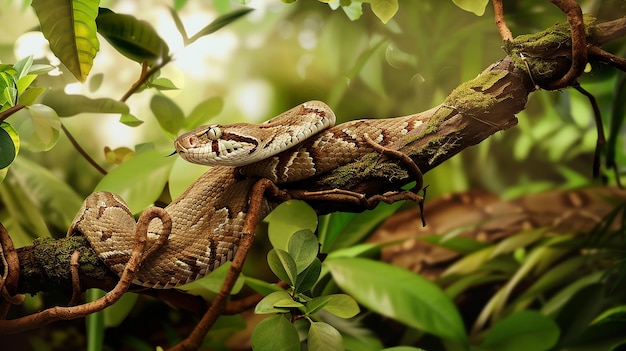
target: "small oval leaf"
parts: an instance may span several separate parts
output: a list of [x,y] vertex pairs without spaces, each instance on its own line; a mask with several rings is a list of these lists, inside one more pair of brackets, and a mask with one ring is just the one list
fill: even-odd
[[513,351],[536,350],[547,350],[552,348],[557,342],[559,338],[560,332],[559,328],[553,320],[535,311],[521,311],[505,318],[493,326],[487,335],[481,349],[488,350],[502,350]]
[[277,277],[285,282],[291,286],[295,284],[297,275],[296,268],[296,264],[292,257],[286,251],[279,249],[273,249],[268,252],[268,262],[269,266],[272,271]]
[[308,341],[307,345],[309,351],[340,351],[344,350],[342,335],[332,326],[323,322],[312,322],[308,334]]
[[313,261],[317,256],[319,249],[318,239],[310,229],[304,229],[298,231],[291,236],[288,243],[288,251],[290,255],[294,260],[296,264],[298,274],[305,270]]
[[300,343],[298,333],[294,325],[281,315],[275,315],[261,321],[255,328],[252,335],[251,344],[253,350],[258,351],[294,350],[300,350]]

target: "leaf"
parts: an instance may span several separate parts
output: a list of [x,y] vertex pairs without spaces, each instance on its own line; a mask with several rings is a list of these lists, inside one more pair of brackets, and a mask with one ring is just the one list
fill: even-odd
[[307,291],[313,287],[318,280],[321,272],[321,262],[316,256],[313,261],[305,270],[298,274],[296,281],[294,293],[299,293]]
[[[202,278],[181,286],[178,286],[177,289],[183,290],[190,294],[201,296],[206,300],[210,300],[220,291],[223,284],[230,269],[232,262],[229,261],[223,264]],[[239,293],[244,284],[245,277],[241,274],[240,274],[230,293],[233,295]]]
[[159,61],[165,60],[169,59],[169,47],[148,22],[138,19],[132,15],[122,14],[118,14],[106,8],[100,8],[96,21],[98,28],[98,32],[119,52],[126,57],[136,62],[141,63],[145,61],[151,65]]
[[269,223],[268,230],[268,236],[273,247],[285,250],[288,250],[288,241],[292,234],[303,229],[308,229],[313,232],[317,226],[317,216],[314,210],[303,201],[295,200],[291,200],[283,203],[271,212],[264,220]]
[[515,351],[536,350],[538,351],[551,349],[558,341],[560,332],[556,323],[551,319],[535,311],[522,311],[509,316],[495,324],[487,334],[485,340],[481,346],[480,350],[498,350]]
[[333,259],[327,258],[324,264],[328,267],[333,277],[341,289],[353,296],[359,303],[384,316],[390,317],[412,327],[420,329],[440,337],[457,341],[466,344],[467,338],[463,323],[458,311],[452,302],[438,286],[422,277],[406,270],[380,262],[359,258],[343,258]]
[[310,229],[303,229],[293,234],[289,240],[288,245],[288,252],[294,260],[296,264],[298,274],[305,270],[313,261],[317,257],[319,244],[317,238]]
[[156,88],[156,89],[161,91],[166,90],[178,90],[179,88],[175,86],[173,82],[169,79],[164,77],[160,77],[154,80],[147,83],[148,87]]
[[47,106],[40,104],[34,104],[26,108],[31,118],[25,118],[20,124],[15,126],[19,132],[22,140],[28,148],[33,151],[48,151],[55,145],[58,140],[61,123],[58,116],[54,110]]
[[452,0],[455,5],[464,10],[475,14],[478,16],[482,16],[484,13],[489,0]]
[[92,99],[83,95],[71,94],[66,94],[61,88],[47,92],[42,99],[42,104],[46,105],[55,110],[60,117],[66,117],[73,116],[80,113],[116,113],[125,114],[129,113],[129,107],[123,102],[109,98],[100,98]]
[[[74,218],[76,213],[82,204],[83,200],[70,186],[49,170],[25,158],[18,158],[11,167],[11,171],[12,187],[21,189],[23,197],[27,198],[29,202],[34,205],[26,211],[28,216],[32,216],[38,212],[45,218],[46,223],[62,230],[66,230],[70,225]],[[40,235],[47,235],[47,231],[37,233]],[[26,215],[23,211],[21,216]],[[25,201],[21,198],[19,201]]]
[[98,184],[95,190],[103,190],[112,192],[117,194],[125,200],[133,213],[137,213],[149,206],[159,197],[163,190],[168,178],[174,159],[165,157],[168,153],[158,150],[148,150],[136,155],[126,162],[110,171]]
[[312,298],[307,304],[307,315],[313,314],[323,309],[341,318],[351,318],[357,315],[361,311],[355,300],[351,296],[344,294],[333,294]]
[[46,90],[46,88],[40,87],[30,87],[30,88],[20,95],[19,94],[18,103],[28,106],[33,105],[37,100]]
[[130,127],[135,127],[140,125],[144,123],[145,122],[139,119],[135,116],[129,113],[122,113],[120,117],[119,122],[126,125]]
[[312,322],[309,329],[308,336],[307,349],[310,351],[318,351],[335,350],[339,351],[344,350],[342,336],[335,328],[328,324],[323,322]]
[[251,344],[253,350],[258,351],[277,351],[300,350],[300,343],[298,333],[295,327],[286,319],[281,315],[275,315],[261,321],[255,328],[252,335]]
[[274,248],[268,252],[268,262],[269,266],[272,271],[277,277],[285,282],[291,286],[295,284],[297,275],[296,268],[296,264],[292,257],[289,254],[289,253],[281,249]]
[[5,122],[0,122],[0,169],[3,169],[9,166],[13,161],[17,155],[19,148],[19,137],[17,131],[9,124]]
[[50,44],[50,49],[79,81],[84,82],[93,64],[93,60],[99,49],[99,42],[96,35],[96,18],[98,14],[98,0],[33,0],[32,4],[41,25],[41,31]]
[[386,24],[397,12],[399,7],[398,4],[398,0],[371,0],[371,7],[374,14],[380,19],[382,23]]
[[234,21],[240,18],[253,10],[254,9],[248,8],[243,8],[231,12],[227,14],[220,16],[213,21],[208,25],[200,30],[184,42],[186,46],[194,42],[200,38],[204,36],[208,35],[220,29]]
[[287,299],[291,299],[291,295],[287,291],[283,290],[279,290],[271,293],[266,296],[260,301],[257,304],[255,308],[255,313],[259,314],[276,313],[285,313],[289,311],[287,308],[279,308],[275,307],[277,301],[281,301]]
[[185,119],[185,127],[188,131],[196,128],[206,123],[211,119],[218,115],[222,111],[224,103],[223,99],[220,97],[213,97],[203,101],[194,107],[192,111]]
[[162,129],[167,133],[170,138],[174,139],[184,125],[184,115],[179,106],[170,99],[162,95],[157,94],[152,97],[150,104],[150,107],[158,122]]

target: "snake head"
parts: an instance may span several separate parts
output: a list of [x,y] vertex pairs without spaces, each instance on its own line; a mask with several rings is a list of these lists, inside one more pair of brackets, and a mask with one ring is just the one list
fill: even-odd
[[258,125],[243,123],[228,125],[208,125],[200,127],[193,131],[183,134],[175,140],[175,147],[178,154],[184,159],[193,163],[214,166],[243,166],[263,160],[295,146],[321,131],[333,125],[335,121],[335,115],[327,105],[319,101],[310,101],[297,106],[283,113],[268,121]]
[[254,162],[254,159],[248,159],[248,155],[255,151],[259,141],[252,137],[248,137],[235,132],[241,124],[224,127],[220,125],[209,125],[200,127],[193,131],[184,134],[177,138],[175,142],[175,147],[177,152],[181,157],[189,162],[194,163],[213,166],[221,165],[234,166],[238,166]]

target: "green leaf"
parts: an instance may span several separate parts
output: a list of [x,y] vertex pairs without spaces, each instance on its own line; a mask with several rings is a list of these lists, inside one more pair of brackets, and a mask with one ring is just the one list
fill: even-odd
[[[229,271],[232,263],[230,261],[223,264],[202,278],[187,284],[177,287],[177,289],[183,290],[190,294],[201,296],[206,300],[214,298],[215,294],[219,293]],[[241,274],[240,274],[230,293],[233,295],[239,293],[244,284],[245,277]]]
[[303,201],[295,200],[291,200],[282,203],[268,215],[265,219],[269,224],[268,229],[268,236],[273,247],[287,250],[289,238],[296,232],[303,229],[308,229],[313,233],[317,226],[317,216],[314,210]]
[[[18,158],[11,167],[11,182],[13,188],[21,190],[21,195],[29,201],[30,207],[27,211],[21,213],[20,216],[33,216],[37,213],[44,218],[47,224],[64,231],[69,227],[75,216],[82,204],[83,200],[70,186],[49,170],[25,158]],[[49,230],[37,233],[40,235],[48,235]],[[24,203],[24,199],[19,199],[22,203]],[[10,204],[19,206],[23,204]]]
[[551,349],[558,341],[560,332],[556,323],[552,320],[535,311],[522,311],[509,316],[495,324],[488,333],[483,344],[481,346],[481,350],[515,351],[536,350],[538,351]]
[[190,44],[202,37],[210,34],[220,29],[234,21],[240,18],[248,13],[254,9],[248,8],[242,8],[221,16],[217,18],[208,25],[199,31],[187,40],[185,42],[185,46]]
[[489,0],[452,0],[455,5],[464,10],[475,14],[478,16],[482,16],[484,13]]
[[124,114],[129,113],[129,107],[123,102],[109,98],[100,98],[92,99],[83,95],[71,94],[66,94],[61,88],[47,92],[42,99],[42,104],[46,105],[55,110],[60,117],[66,117],[73,116],[80,113],[117,113]]
[[298,274],[296,281],[295,288],[295,293],[299,293],[307,291],[315,285],[319,278],[321,271],[321,262],[316,256],[313,261],[305,270]]
[[26,108],[31,118],[25,118],[23,121],[16,123],[16,127],[25,145],[32,151],[48,151],[55,145],[58,140],[61,123],[59,118],[55,111],[46,105],[34,104]]
[[169,79],[164,77],[160,77],[156,79],[155,79],[147,84],[149,88],[150,87],[155,88],[160,91],[167,90],[175,90],[179,89],[179,88],[175,86],[173,82]]
[[160,61],[169,59],[169,47],[148,22],[138,19],[131,15],[123,14],[118,14],[108,9],[101,8],[96,20],[98,31],[116,50],[126,57],[139,63],[146,61],[151,65]]
[[288,245],[288,252],[294,260],[296,264],[298,274],[305,270],[313,261],[317,257],[319,245],[316,237],[310,229],[303,229],[293,234],[289,240]]
[[151,110],[162,128],[170,138],[174,139],[177,135],[184,125],[184,115],[179,106],[170,99],[162,95],[157,94],[152,97],[150,104]]
[[5,122],[0,122],[0,169],[3,169],[9,166],[13,161],[17,155],[19,148],[19,137],[17,131],[9,124]]
[[167,153],[159,150],[147,150],[131,158],[131,159],[110,171],[98,184],[95,190],[100,190],[109,191],[117,194],[125,200],[133,213],[138,213],[153,203],[161,194],[167,181],[174,159],[166,157]]
[[33,105],[37,100],[46,90],[46,88],[40,87],[31,87],[19,96],[18,101],[19,103],[24,105],[27,106]]
[[339,351],[344,350],[343,342],[341,334],[329,324],[322,322],[312,322],[309,329],[308,336],[307,349],[310,351]]
[[274,248],[268,252],[268,262],[269,266],[272,271],[277,277],[285,282],[291,286],[295,284],[297,275],[297,271],[296,264],[292,257],[289,254],[289,253],[281,249]]
[[266,296],[260,301],[257,304],[255,308],[255,313],[259,314],[278,313],[285,313],[289,311],[287,308],[277,308],[275,304],[279,301],[282,301],[286,299],[291,299],[291,295],[287,291],[283,290],[279,290],[271,293]]
[[262,295],[268,295],[276,291],[280,291],[284,289],[275,284],[269,283],[262,280],[253,278],[246,276],[245,279],[245,283],[252,289],[256,292]]
[[16,62],[13,66],[16,72],[16,76],[18,80],[22,78],[28,74],[31,68],[33,60],[33,56],[29,54],[29,56],[23,58]]
[[145,122],[139,119],[135,116],[129,113],[122,113],[120,117],[119,122],[126,125],[131,127],[135,127],[140,125],[144,123]]
[[224,103],[223,99],[220,97],[213,97],[203,101],[194,107],[192,111],[185,119],[185,127],[188,131],[196,128],[206,123],[211,119],[218,115],[222,111]]
[[96,19],[98,12],[99,0],[33,0],[32,4],[41,25],[41,31],[50,44],[50,49],[79,81],[84,82],[93,64],[93,60],[99,49],[99,42],[96,35]]
[[253,350],[258,351],[296,351],[300,350],[300,343],[298,333],[295,327],[286,319],[281,315],[275,315],[261,321],[255,328],[252,335],[251,344]]
[[333,277],[341,289],[353,296],[359,303],[380,314],[397,320],[407,325],[446,339],[467,343],[467,338],[462,320],[453,303],[438,286],[422,277],[406,270],[380,262],[359,258],[342,258],[332,259],[328,258],[324,263],[329,269]]
[[360,311],[360,309],[353,297],[345,294],[333,294],[317,297],[316,297],[307,302],[307,315],[313,314],[323,309],[341,318],[351,318],[357,315]]
[[398,0],[371,0],[371,7],[374,14],[385,24],[397,13],[399,7],[398,4]]
[[134,293],[125,293],[116,303],[108,307],[103,310],[104,316],[104,327],[116,327],[120,325],[126,318],[130,313],[135,306],[136,302],[138,299],[139,295]]

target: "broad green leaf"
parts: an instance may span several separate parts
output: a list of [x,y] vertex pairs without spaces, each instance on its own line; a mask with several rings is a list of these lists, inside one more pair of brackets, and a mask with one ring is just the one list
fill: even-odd
[[441,337],[463,343],[467,343],[467,338],[462,320],[453,303],[438,286],[422,277],[406,270],[380,262],[359,258],[344,258],[332,259],[328,258],[324,263],[329,269],[333,277],[341,289],[353,296],[359,303],[380,314],[397,320],[407,325]]
[[167,181],[174,159],[166,157],[167,153],[159,150],[148,150],[136,155],[131,159],[110,171],[98,184],[95,190],[100,190],[109,191],[117,194],[125,200],[133,213],[138,213],[153,203],[161,194]]
[[169,177],[168,184],[170,194],[172,198],[176,198],[182,194],[185,190],[201,176],[209,170],[207,166],[195,164],[186,161],[177,155],[168,156],[175,160]]
[[79,81],[84,82],[93,64],[93,60],[99,49],[99,42],[96,35],[96,18],[98,14],[99,0],[33,0],[32,5],[40,22],[42,33],[49,43],[52,51]]
[[295,293],[306,292],[314,286],[318,280],[321,272],[321,262],[316,256],[313,261],[305,270],[298,274],[296,281],[295,288]]
[[96,20],[98,27],[98,32],[120,53],[130,59],[139,63],[147,62],[151,65],[160,61],[169,59],[169,48],[165,42],[148,22],[138,19],[131,15],[123,14],[118,14],[108,9],[101,8]]
[[398,0],[371,0],[371,7],[373,12],[381,21],[386,24],[397,12],[399,7],[398,4]]
[[[220,290],[230,269],[232,262],[229,261],[220,266],[209,274],[202,278],[187,284],[177,287],[177,289],[183,290],[190,294],[201,296],[206,300],[212,299]],[[231,291],[231,294],[237,294],[243,286],[245,278],[241,273]]]
[[287,299],[291,299],[291,295],[287,291],[283,290],[279,290],[271,293],[258,302],[255,308],[255,313],[259,314],[278,313],[283,313],[288,312],[288,308],[279,308],[275,307],[276,303],[283,300]]
[[455,5],[464,10],[475,14],[478,16],[482,16],[488,3],[488,0],[452,0]]
[[252,335],[251,344],[253,350],[258,351],[295,351],[300,350],[300,343],[298,333],[294,325],[281,315],[275,315],[261,321],[255,328]]
[[275,284],[269,283],[259,279],[252,278],[247,276],[245,279],[245,283],[252,289],[256,292],[262,295],[268,295],[273,292],[282,290],[284,289]]
[[210,34],[220,29],[234,21],[240,18],[248,13],[254,9],[248,8],[243,8],[231,12],[221,16],[217,18],[208,25],[200,30],[195,34],[185,41],[185,45],[189,45],[197,40],[202,37]]
[[116,327],[120,325],[130,313],[134,307],[139,295],[134,293],[125,293],[116,303],[108,307],[103,310],[104,316],[104,327]]
[[560,332],[556,323],[551,319],[535,311],[522,311],[509,316],[495,324],[490,330],[479,350],[507,351],[546,350],[551,349],[558,341]]
[[331,217],[331,223],[336,216],[346,216],[350,219],[346,222],[341,220],[342,224],[330,226],[328,232],[323,236],[320,235],[320,240],[322,243],[322,252],[328,253],[338,249],[350,247],[362,241],[381,223],[399,208],[403,202],[397,202],[392,204],[380,203],[374,210],[366,211],[361,213],[355,214],[334,213]]
[[310,351],[339,351],[344,350],[342,336],[335,328],[328,324],[323,322],[312,322],[310,326],[308,334],[307,349]]
[[123,102],[109,98],[100,98],[92,99],[83,95],[71,94],[67,94],[62,90],[58,89],[47,92],[42,99],[42,104],[46,105],[55,110],[60,117],[66,117],[73,116],[80,113],[117,113],[124,114],[129,113],[129,107]]
[[28,148],[33,151],[48,151],[55,145],[58,140],[61,123],[59,118],[55,111],[46,105],[39,104],[35,104],[25,108],[30,118],[25,118],[21,121],[14,124],[19,132],[21,139]]
[[268,230],[268,236],[273,247],[288,250],[288,241],[292,234],[303,229],[308,229],[314,233],[317,226],[317,216],[314,210],[303,201],[295,200],[291,200],[283,203],[271,212],[264,220],[269,223]]
[[[18,216],[28,215],[29,216],[39,215],[45,218],[46,223],[62,230],[66,230],[73,220],[83,201],[81,197],[61,179],[49,170],[25,158],[18,158],[11,167],[11,183],[13,188],[20,188],[22,198],[27,198],[31,207],[26,210],[27,214],[23,212]],[[47,235],[48,230],[37,233],[40,235]],[[24,199],[17,200],[23,203]],[[11,204],[19,206],[21,204]]]
[[268,258],[267,258],[269,266],[272,271],[277,277],[285,282],[291,286],[295,284],[297,275],[296,264],[292,257],[289,254],[289,253],[281,249],[274,248],[268,252]]
[[213,97],[203,101],[195,106],[191,113],[185,118],[185,129],[190,130],[195,129],[201,125],[205,124],[211,119],[218,115],[222,111],[224,103],[223,99],[220,97]]
[[298,274],[307,268],[313,261],[317,257],[319,244],[317,238],[310,229],[303,229],[293,234],[289,240],[288,245],[288,252],[294,260],[296,264]]
[[5,122],[0,122],[0,169],[3,169],[9,166],[13,161],[17,155],[19,148],[19,137],[17,131],[9,124]]
[[152,97],[150,104],[151,111],[155,116],[161,127],[170,138],[174,139],[177,135],[184,125],[184,113],[177,104],[170,99],[160,94],[157,94]]

